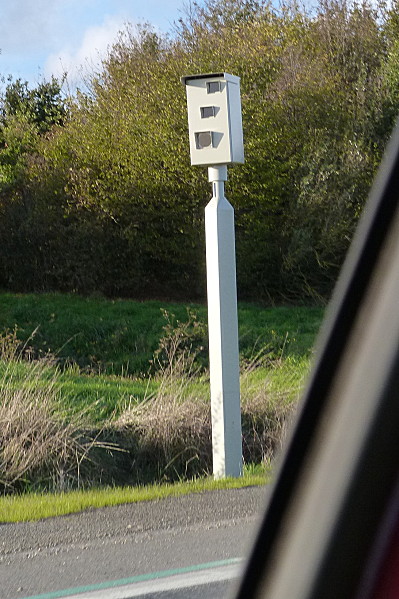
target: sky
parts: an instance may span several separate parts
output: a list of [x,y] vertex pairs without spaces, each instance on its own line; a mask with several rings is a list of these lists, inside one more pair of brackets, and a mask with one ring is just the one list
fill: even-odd
[[59,77],[67,71],[70,85],[74,87],[79,84],[85,71],[89,72],[106,54],[107,49],[127,23],[135,24],[145,21],[149,22],[158,30],[162,32],[170,31],[173,23],[181,16],[185,1],[181,0],[0,0],[0,77],[12,76],[14,80],[20,78],[34,87],[41,81],[50,79],[52,75]]

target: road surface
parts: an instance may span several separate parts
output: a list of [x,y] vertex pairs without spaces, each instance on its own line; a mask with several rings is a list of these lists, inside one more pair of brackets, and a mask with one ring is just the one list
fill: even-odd
[[155,501],[92,510],[77,514],[35,522],[0,525],[0,565],[1,599],[25,599],[32,597],[43,599],[55,599],[59,597],[90,599],[127,599],[138,597],[169,599],[173,598],[222,597],[231,579],[237,577],[260,513],[266,502],[266,490],[260,486],[241,489],[214,491]]

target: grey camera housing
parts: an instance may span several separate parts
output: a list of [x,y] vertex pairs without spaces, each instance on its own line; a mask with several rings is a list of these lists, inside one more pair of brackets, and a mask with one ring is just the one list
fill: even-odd
[[191,165],[209,165],[244,163],[244,156],[240,88],[240,78],[226,73],[209,74],[186,76],[182,80],[186,88],[190,145]]

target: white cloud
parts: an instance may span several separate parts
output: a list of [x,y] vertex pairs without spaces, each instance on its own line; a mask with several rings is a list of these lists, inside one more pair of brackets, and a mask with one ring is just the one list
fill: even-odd
[[79,47],[65,46],[60,50],[49,55],[46,62],[44,70],[46,78],[52,75],[59,77],[66,72],[72,84],[81,79],[82,75],[88,71],[92,70],[100,64],[101,59],[105,58],[108,50],[112,44],[116,39],[119,32],[124,29],[125,23],[124,18],[117,16],[107,16],[101,25],[94,25],[87,28],[82,37]]
[[39,47],[47,44],[54,36],[58,21],[59,8],[63,0],[53,0],[51,3],[46,0],[3,0],[0,4],[0,44],[3,51],[10,52],[22,52],[33,51]]
[[[12,75],[29,81],[34,85],[43,77],[47,79],[53,74],[58,77],[66,71],[72,88],[82,83],[82,72],[93,70],[93,65],[99,66],[100,60],[106,55],[107,48],[116,39],[118,31],[123,30],[125,22],[129,20],[135,23],[147,20],[162,31],[168,30],[171,22],[178,17],[178,8],[184,4],[184,0],[0,0],[0,75]],[[204,0],[197,0],[200,4]]]

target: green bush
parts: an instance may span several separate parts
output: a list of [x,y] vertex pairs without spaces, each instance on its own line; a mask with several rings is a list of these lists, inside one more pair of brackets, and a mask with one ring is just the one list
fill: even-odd
[[310,12],[291,2],[278,9],[264,0],[207,0],[200,6],[195,3],[175,26],[173,36],[157,34],[150,26],[123,30],[98,71],[90,78],[88,93],[78,93],[66,106],[62,105],[54,82],[32,93],[20,83],[2,103],[7,107],[0,129],[0,286],[15,291],[61,290],[89,294],[95,292],[114,297],[192,299],[205,297],[203,210],[211,194],[205,170],[189,166],[185,93],[179,77],[188,73],[229,71],[241,76],[242,103],[246,164],[229,169],[227,196],[235,208],[238,292],[241,298],[272,301],[294,301],[328,297],[344,257],[373,176],[398,113],[397,71],[398,55],[396,7],[321,0]]

